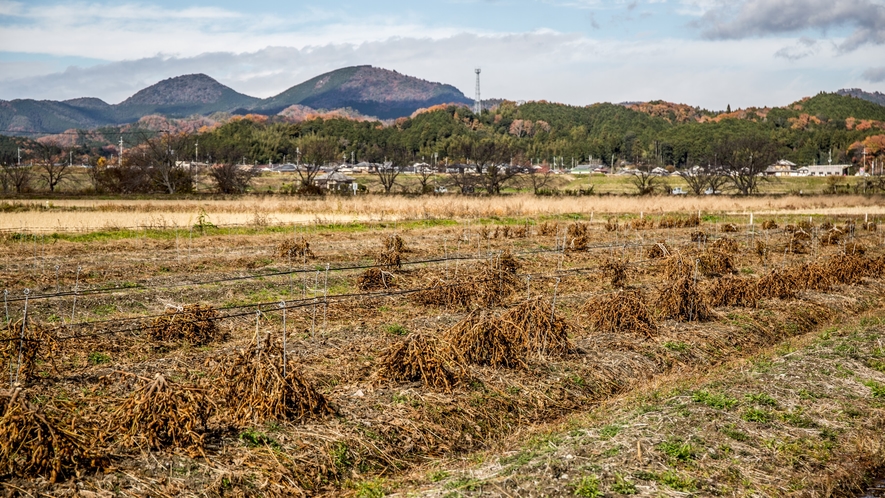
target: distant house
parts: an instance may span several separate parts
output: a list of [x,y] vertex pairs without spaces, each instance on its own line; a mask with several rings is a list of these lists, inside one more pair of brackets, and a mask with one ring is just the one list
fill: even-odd
[[337,171],[322,174],[317,176],[314,181],[315,186],[324,189],[332,191],[346,191],[352,189],[351,185],[355,183],[355,179]]
[[588,175],[593,173],[593,166],[589,165],[579,165],[569,170],[569,173],[575,175]]
[[775,176],[779,177],[784,176],[795,176],[796,172],[795,168],[796,164],[786,160],[779,160],[778,162],[767,167],[765,171],[765,176]]
[[847,164],[837,165],[827,164],[829,165],[814,165],[801,167],[797,171],[797,176],[846,176],[848,169],[852,166]]

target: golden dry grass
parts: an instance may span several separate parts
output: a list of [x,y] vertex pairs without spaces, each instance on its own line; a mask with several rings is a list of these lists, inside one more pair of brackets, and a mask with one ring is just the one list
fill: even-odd
[[501,197],[466,197],[453,195],[416,197],[372,195],[356,197],[329,197],[318,199],[279,196],[202,200],[104,200],[74,199],[19,201],[15,211],[0,213],[0,230],[53,230],[58,231],[141,227],[164,228],[189,227],[199,222],[201,213],[205,213],[206,220],[218,226],[276,224],[299,224],[317,222],[384,221],[415,219],[467,219],[479,217],[538,217],[580,213],[585,215],[598,214],[597,221],[603,221],[608,214],[660,214],[677,212],[688,213],[783,215],[815,214],[820,215],[885,215],[885,207],[878,198],[851,196],[717,197],[656,196],[642,197],[583,197],[551,198],[520,194]]

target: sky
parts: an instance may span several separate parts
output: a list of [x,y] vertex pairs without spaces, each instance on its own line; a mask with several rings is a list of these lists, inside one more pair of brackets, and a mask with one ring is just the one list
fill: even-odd
[[58,100],[91,96],[116,104],[144,87],[181,74],[204,73],[242,93],[262,98],[272,96],[315,76],[342,67],[367,64],[454,85],[470,97],[474,95],[475,67],[482,67],[482,98],[555,101],[575,105],[609,102],[664,100],[715,110],[735,107],[784,105],[819,92],[850,88],[885,92],[885,0],[432,0],[348,1],[118,0],[112,1],[0,0],[0,99],[32,98]]

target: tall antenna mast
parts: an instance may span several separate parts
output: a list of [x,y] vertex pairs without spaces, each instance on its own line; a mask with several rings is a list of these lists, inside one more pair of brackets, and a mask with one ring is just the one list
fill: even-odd
[[476,91],[475,98],[474,113],[481,116],[482,110],[482,105],[480,89],[480,78],[481,68],[475,68],[476,78]]

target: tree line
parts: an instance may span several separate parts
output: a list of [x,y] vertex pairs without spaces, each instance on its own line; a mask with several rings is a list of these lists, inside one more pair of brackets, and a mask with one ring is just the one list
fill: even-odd
[[[883,133],[885,108],[857,99],[825,93],[785,108],[746,111],[740,118],[717,119],[715,113],[704,112],[702,120],[679,122],[612,104],[579,107],[539,102],[517,105],[508,101],[478,116],[463,106],[441,106],[387,124],[338,118],[291,123],[279,118],[235,118],[215,128],[198,133],[140,131],[132,136],[121,159],[114,147],[89,145],[62,147],[18,139],[16,149],[25,148],[25,165],[20,167],[7,138],[0,143],[3,191],[26,192],[38,179],[51,193],[69,177],[72,158],[86,157],[93,188],[98,192],[123,193],[192,193],[198,173],[206,173],[219,193],[233,194],[246,192],[257,171],[241,165],[298,163],[296,193],[317,194],[315,179],[325,165],[353,160],[381,165],[374,172],[385,192],[392,192],[403,169],[415,163],[430,163],[433,168],[416,170],[422,192],[432,191],[432,181],[443,182],[463,193],[484,192],[495,196],[519,177],[539,194],[550,180],[545,168],[539,171],[532,166],[568,165],[590,161],[611,167],[633,166],[636,172],[632,180],[640,194],[659,189],[659,179],[652,171],[659,166],[679,170],[693,193],[730,187],[742,195],[757,191],[760,172],[779,158],[803,164],[859,161],[857,144]],[[884,151],[875,150],[872,157],[881,157]],[[213,165],[200,172],[198,164]]]

